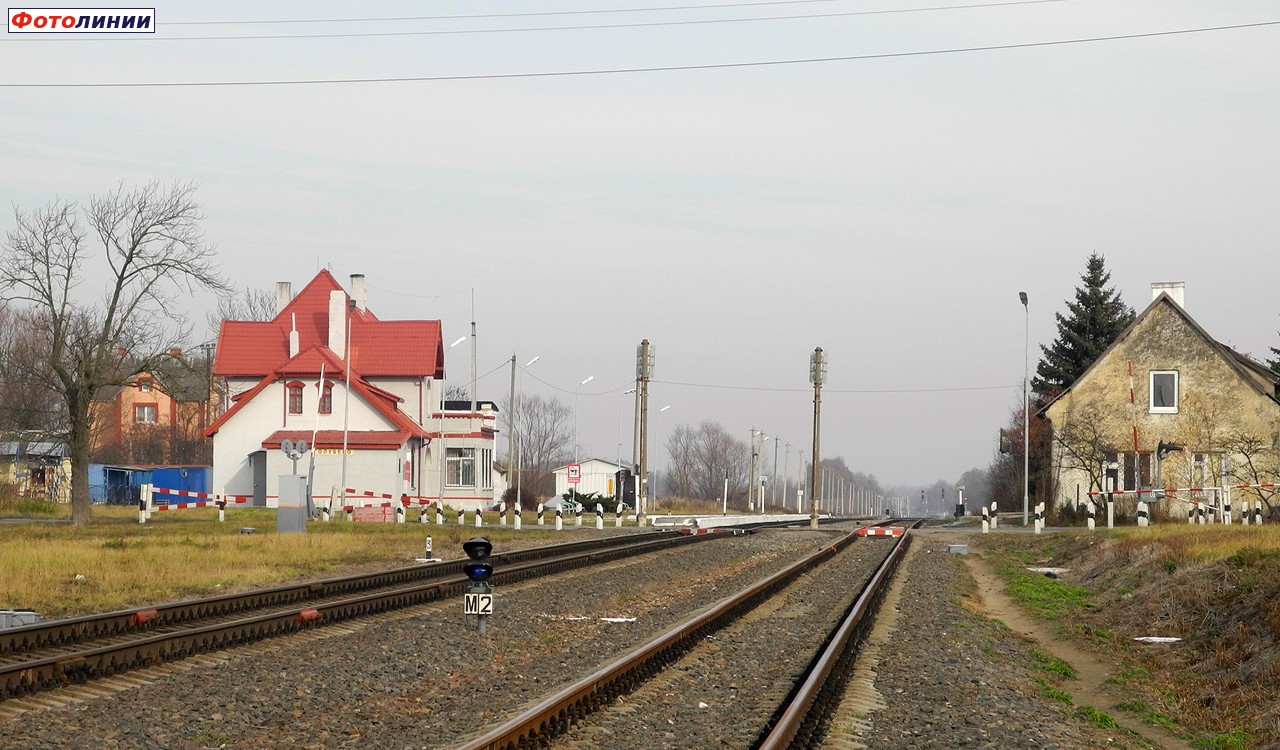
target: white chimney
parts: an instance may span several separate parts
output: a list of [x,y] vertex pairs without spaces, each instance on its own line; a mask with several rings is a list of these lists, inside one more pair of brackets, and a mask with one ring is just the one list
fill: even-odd
[[287,281],[276,282],[276,310],[277,314],[282,312],[292,299],[291,282]]
[[289,355],[291,359],[298,355],[300,348],[300,338],[296,326],[296,314],[291,314],[291,330],[289,336]]
[[355,308],[362,312],[366,309],[367,296],[365,282],[365,278],[363,274],[351,274],[350,281],[351,296],[355,303]]
[[328,308],[328,347],[338,358],[345,358],[345,345],[347,296],[343,290],[331,290]]
[[1159,297],[1161,293],[1167,293],[1174,302],[1180,307],[1185,309],[1184,298],[1184,282],[1155,282],[1151,284],[1153,300]]

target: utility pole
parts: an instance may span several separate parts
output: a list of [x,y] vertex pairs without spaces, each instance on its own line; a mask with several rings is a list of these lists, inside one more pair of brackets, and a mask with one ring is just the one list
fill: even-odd
[[654,350],[647,338],[642,340],[637,350],[637,378],[639,385],[640,420],[639,425],[639,494],[637,498],[637,515],[638,525],[644,526],[648,495],[647,478],[647,424],[648,402],[648,384],[653,374]]
[[818,525],[818,509],[820,501],[819,468],[820,446],[820,396],[821,386],[825,382],[827,371],[827,362],[822,347],[817,347],[811,356],[811,363],[810,380],[814,387],[814,407],[812,459],[813,465],[811,481],[812,485],[812,495],[810,499],[810,527],[816,529]]
[[757,445],[756,441],[757,431],[753,426],[750,431],[750,455],[748,485],[748,509],[749,513],[753,513],[755,509],[754,500],[755,496],[756,476]]
[[[515,487],[514,478],[515,455],[514,448],[515,424],[515,402],[516,366],[516,356],[513,351],[511,359],[510,393],[508,407],[507,423],[508,435],[507,475],[508,479],[507,484],[511,489]],[[519,496],[517,493],[513,498],[517,508],[519,503]],[[506,516],[504,508],[502,518],[504,524]]]
[[778,445],[779,441],[776,435],[773,440],[775,448],[774,454],[773,467],[770,477],[770,481],[771,485],[770,492],[771,505],[777,506],[777,488],[778,470],[777,472]]

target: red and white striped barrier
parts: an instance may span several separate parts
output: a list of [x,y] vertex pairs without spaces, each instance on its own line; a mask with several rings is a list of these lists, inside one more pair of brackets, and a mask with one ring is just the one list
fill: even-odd
[[[225,508],[227,504],[245,504],[250,500],[249,496],[223,495],[157,487],[144,483],[140,488],[139,515],[139,523],[144,525],[153,510],[158,512],[215,506],[219,509],[219,522],[225,522]],[[154,503],[155,495],[162,495],[178,497],[201,498],[193,502],[165,503]]]

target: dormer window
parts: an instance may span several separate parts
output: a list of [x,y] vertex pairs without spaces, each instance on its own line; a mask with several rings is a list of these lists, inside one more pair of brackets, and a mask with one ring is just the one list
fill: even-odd
[[139,387],[140,391],[144,393],[148,393],[152,391],[151,382],[140,382]]
[[287,391],[287,410],[289,415],[299,415],[303,413],[303,384],[296,382],[292,382],[286,385]]
[[1179,401],[1179,373],[1175,371],[1151,371],[1149,387],[1149,412],[1154,414],[1163,413],[1177,413]]

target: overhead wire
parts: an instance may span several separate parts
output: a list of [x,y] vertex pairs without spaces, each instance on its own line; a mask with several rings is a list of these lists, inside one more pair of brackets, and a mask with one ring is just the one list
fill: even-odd
[[760,6],[793,5],[836,2],[838,0],[757,0],[753,2],[739,2],[716,4],[699,4],[658,7],[607,8],[603,9],[547,11],[445,15],[383,17],[359,17],[316,19],[293,19],[165,22],[165,25],[193,26],[212,25],[256,25],[298,23],[328,23],[442,20],[470,20],[479,19],[587,15],[715,9]]
[[[936,393],[1002,390],[1010,388],[1021,388],[1021,384],[1009,385],[977,386],[967,387],[876,389],[840,389],[824,387],[821,391],[825,394],[835,393],[850,394],[891,394]],[[751,391],[807,393],[812,392],[813,388],[784,388],[761,386],[742,386],[706,383],[696,383],[659,380],[654,379],[650,383],[687,387]]]
[[525,79],[744,68],[919,57],[1106,42],[1266,27],[1280,25],[1280,20],[1249,23],[1058,40],[911,51],[790,59],[622,68],[510,73],[316,79],[290,79],[255,81],[102,82],[96,83],[0,83],[0,88],[152,88],[317,85]]
[[844,11],[827,13],[636,22],[631,23],[591,24],[505,28],[458,29],[300,34],[220,35],[189,36],[129,35],[84,37],[79,35],[60,37],[31,35],[13,41],[41,43],[74,41],[121,42],[223,41],[310,39],[322,39],[438,36],[556,31],[606,30],[775,21],[817,19],[972,9],[1047,3],[1070,2],[1075,0],[1010,0],[1003,2],[862,11]]

